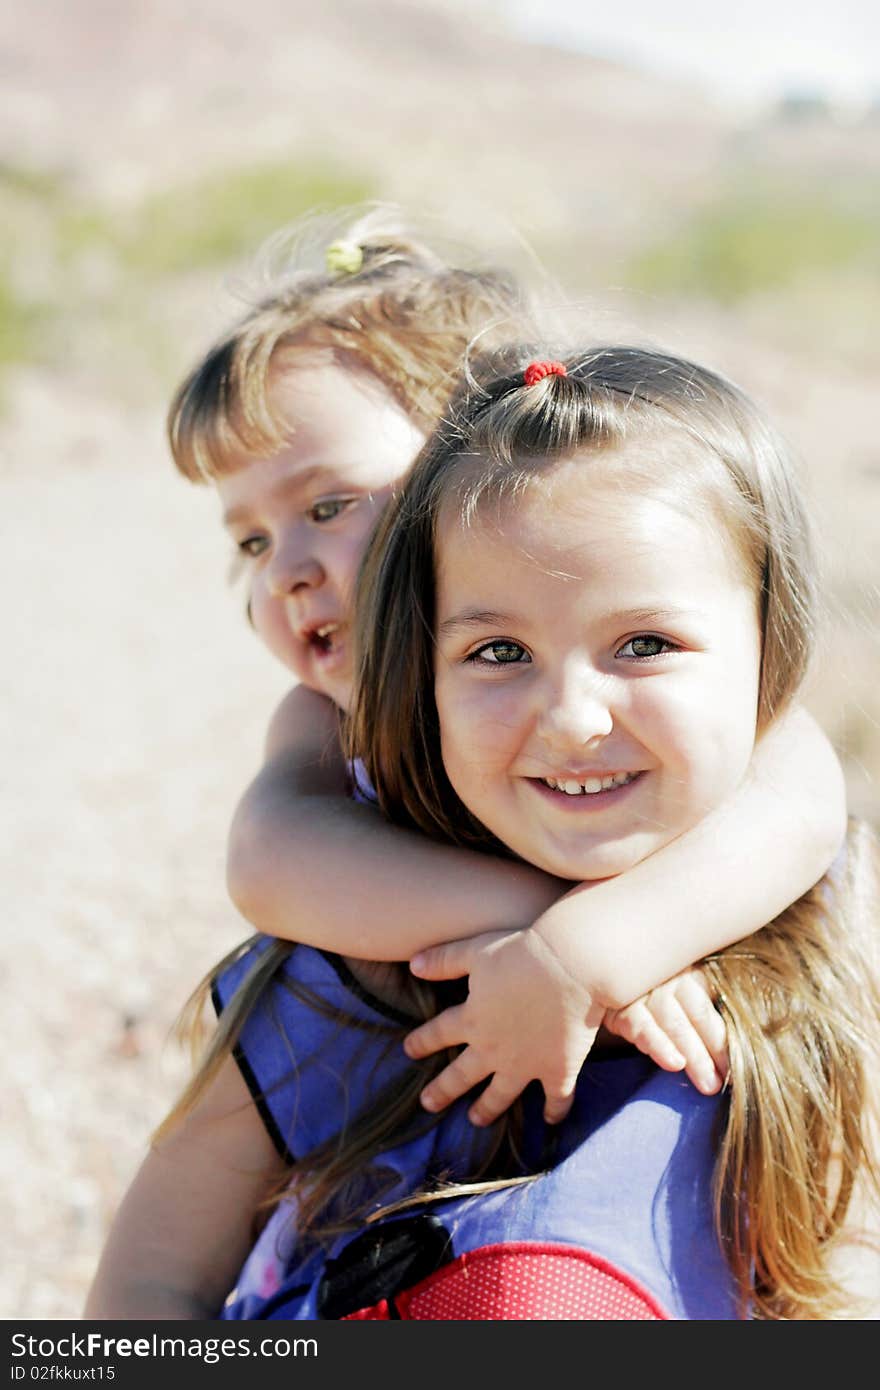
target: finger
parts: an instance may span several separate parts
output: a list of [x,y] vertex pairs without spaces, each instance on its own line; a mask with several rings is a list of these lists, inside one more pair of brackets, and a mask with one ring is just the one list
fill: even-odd
[[441,1111],[485,1078],[487,1074],[486,1067],[481,1065],[472,1048],[467,1048],[422,1090],[420,1098],[423,1107],[433,1113]]
[[656,1023],[685,1058],[685,1071],[696,1088],[704,1094],[714,1094],[721,1088],[723,1076],[717,1071],[714,1059],[678,999],[668,994],[650,1004]]
[[466,1041],[463,1013],[465,1005],[457,1005],[446,1009],[411,1032],[404,1039],[403,1046],[406,1053],[411,1059],[421,1059],[449,1047],[457,1046]]
[[434,980],[456,979],[469,974],[471,959],[471,943],[467,939],[443,944],[425,949],[417,953],[410,961],[410,968],[413,974],[425,979]]
[[701,975],[685,978],[678,992],[679,1001],[712,1058],[715,1066],[722,1078],[726,1076],[729,1069],[729,1059],[727,1049],[727,1027],[724,1019],[718,1011]]
[[506,1111],[521,1092],[527,1081],[520,1084],[506,1082],[496,1074],[468,1111],[468,1119],[476,1126],[486,1126],[490,1124]]
[[660,1026],[643,1001],[638,1001],[606,1018],[606,1025],[610,1030],[631,1043],[664,1070],[679,1071],[686,1067],[686,1058]]
[[545,1091],[545,1103],[543,1113],[543,1118],[547,1124],[558,1124],[566,1118],[570,1111],[575,1097],[575,1084],[569,1088],[552,1093]]

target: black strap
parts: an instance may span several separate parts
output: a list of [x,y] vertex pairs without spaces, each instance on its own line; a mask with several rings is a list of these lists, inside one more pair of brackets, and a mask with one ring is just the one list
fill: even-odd
[[392,1302],[395,1295],[415,1285],[452,1259],[451,1235],[436,1217],[425,1212],[415,1215],[370,1226],[347,1245],[338,1257],[327,1262],[317,1293],[318,1317],[328,1320],[338,1320],[354,1312],[373,1306],[384,1299],[388,1300],[390,1317],[399,1316]]

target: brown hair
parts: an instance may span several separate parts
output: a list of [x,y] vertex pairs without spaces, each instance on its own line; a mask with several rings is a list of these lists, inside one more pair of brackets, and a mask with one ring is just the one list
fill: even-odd
[[[257,260],[264,266],[259,296],[242,318],[203,355],[179,385],[168,412],[167,427],[172,456],[179,471],[191,481],[202,482],[225,474],[245,457],[269,454],[280,449],[290,428],[275,408],[270,388],[274,371],[284,366],[289,353],[328,348],[341,364],[373,373],[418,427],[432,428],[455,383],[466,348],[479,333],[487,343],[497,326],[524,312],[524,295],[509,272],[476,264],[458,264],[409,231],[391,210],[378,206],[345,223],[338,216],[313,217],[272,239]],[[324,259],[336,240],[353,255],[354,270],[329,269]]]
[[[360,643],[359,694],[351,720],[351,742],[365,762],[387,816],[443,839],[499,850],[499,846],[460,803],[444,775],[433,690],[433,643],[436,525],[442,506],[454,501],[465,523],[488,498],[514,497],[556,462],[579,452],[609,455],[626,440],[673,441],[676,467],[657,467],[657,449],[646,449],[643,464],[629,452],[625,468],[636,484],[700,496],[731,536],[760,597],[762,648],[757,729],[762,732],[797,689],[806,671],[812,647],[815,616],[815,583],[809,524],[782,447],[750,401],[738,389],[707,369],[654,350],[609,346],[571,360],[566,376],[550,375],[531,387],[523,385],[522,348],[481,358],[419,458],[406,487],[383,518],[364,559],[356,623]],[[401,711],[401,727],[382,717],[384,709]]]
[[[526,388],[522,372],[533,351],[520,349],[478,362],[376,533],[365,558],[358,600],[359,677],[349,732],[351,747],[363,758],[387,817],[441,839],[497,852],[502,848],[459,800],[444,774],[433,689],[436,535],[441,508],[455,507],[465,523],[487,498],[514,497],[542,473],[575,454],[609,454],[626,439],[685,441],[685,466],[670,485],[692,491],[721,517],[760,599],[762,662],[758,712],[759,734],[792,699],[808,666],[814,619],[814,567],[807,522],[788,457],[747,398],[723,378],[686,360],[636,347],[606,347],[566,359],[567,375],[552,374]],[[730,1104],[716,1168],[717,1215],[721,1237],[745,1308],[757,1318],[826,1318],[838,1312],[848,1297],[829,1271],[829,1255],[843,1238],[845,1217],[856,1182],[878,1183],[867,1085],[877,1052],[878,988],[868,934],[877,924],[876,843],[866,829],[852,829],[845,865],[750,939],[718,954],[706,966],[728,1023],[731,1064]],[[656,455],[646,449],[644,465],[635,464],[636,482],[657,486]],[[659,485],[670,486],[668,468]]]

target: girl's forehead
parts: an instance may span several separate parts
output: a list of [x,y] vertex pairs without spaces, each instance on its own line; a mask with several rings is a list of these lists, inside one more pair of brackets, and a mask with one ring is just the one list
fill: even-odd
[[457,563],[465,562],[470,554],[495,555],[502,564],[505,556],[536,559],[555,556],[579,570],[617,561],[623,549],[630,555],[636,550],[682,544],[682,533],[696,527],[684,510],[671,505],[664,497],[650,492],[628,493],[604,479],[587,489],[581,480],[568,478],[547,486],[543,480],[511,495],[485,496],[472,514],[462,514],[460,509],[445,508],[438,530],[438,556],[441,567],[453,554]]
[[353,411],[357,417],[387,413],[407,419],[388,388],[375,374],[353,362],[341,362],[330,349],[302,348],[277,353],[271,363],[266,386],[267,404],[289,432],[307,429],[316,422],[320,429],[332,420],[343,425]]
[[340,366],[328,353],[308,354],[301,351],[287,355],[273,370],[265,400],[279,435],[278,446],[266,452],[241,450],[237,455],[230,453],[223,477],[216,480],[228,491],[258,494],[279,488],[308,490],[318,486],[382,488],[397,481],[408,471],[424,440],[421,432],[372,373]]
[[530,459],[527,466],[494,469],[475,458],[463,461],[458,478],[446,495],[440,509],[440,531],[464,519],[490,527],[502,525],[543,527],[566,518],[592,520],[601,515],[625,520],[639,499],[650,499],[693,512],[697,492],[705,493],[705,463],[686,445],[677,452],[662,441],[647,444],[624,444],[611,448],[587,448],[560,459]]
[[616,577],[628,586],[631,580],[660,591],[667,582],[719,585],[755,586],[755,573],[745,561],[733,525],[720,528],[713,508],[704,497],[699,505],[693,487],[683,489],[665,473],[630,471],[612,458],[575,456],[538,471],[523,486],[488,490],[471,511],[449,498],[441,511],[437,535],[437,561],[441,590],[450,593],[477,576],[480,581],[524,583],[532,572],[593,585]]

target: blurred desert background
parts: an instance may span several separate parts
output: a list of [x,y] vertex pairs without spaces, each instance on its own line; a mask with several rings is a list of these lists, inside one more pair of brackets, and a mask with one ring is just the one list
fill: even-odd
[[0,8],[0,462],[5,540],[0,550],[5,598],[0,853],[3,871],[2,1221],[1,1317],[77,1318],[112,1212],[187,1068],[167,1035],[178,1008],[201,974],[247,931],[223,894],[223,842],[234,801],[257,765],[265,722],[286,681],[245,628],[213,497],[174,475],[163,439],[164,404],[190,359],[237,311],[235,283],[263,237],[307,210],[381,198],[445,217],[500,258],[528,267],[530,250],[577,302],[589,336],[647,338],[704,360],[737,379],[766,405],[798,451],[820,533],[829,614],[808,701],[841,753],[853,811],[880,823],[880,447],[878,430],[880,347],[880,98],[848,103],[802,87],[749,107],[725,102],[711,84],[577,49],[513,19],[542,8],[481,3],[236,0],[42,0]]

